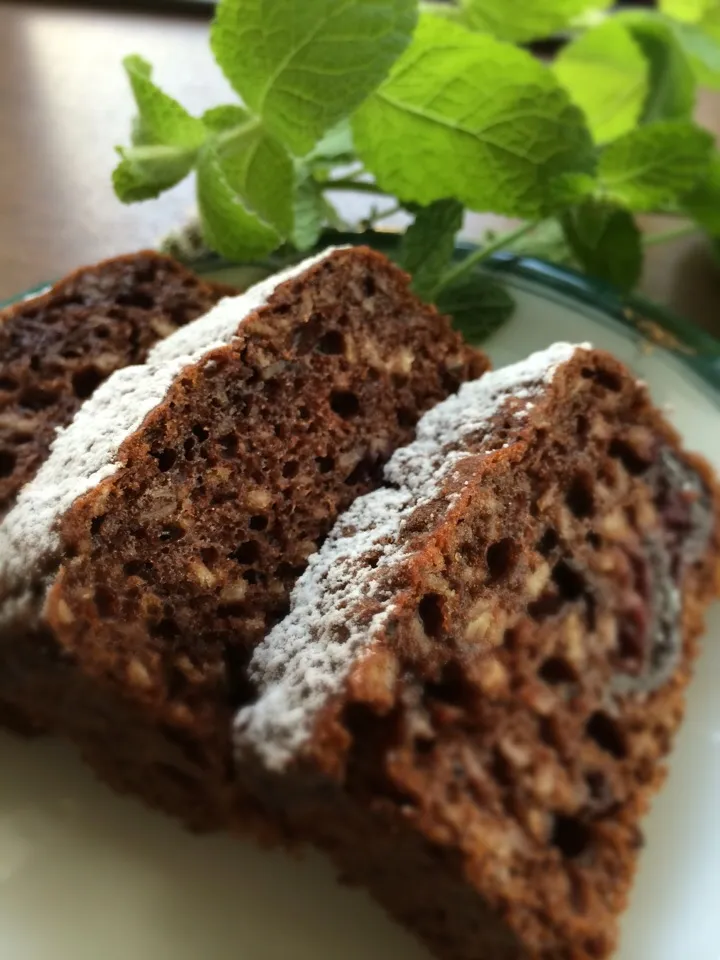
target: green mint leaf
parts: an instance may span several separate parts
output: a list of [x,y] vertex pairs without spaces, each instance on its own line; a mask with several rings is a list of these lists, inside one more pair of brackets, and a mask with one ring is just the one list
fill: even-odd
[[388,79],[369,97],[352,119],[356,150],[382,189],[405,201],[425,205],[452,196],[473,210],[488,210],[513,216],[532,218],[545,213],[551,183],[564,173],[593,171],[594,154],[589,134],[581,115],[558,84],[551,71],[526,52],[439,18],[428,16],[422,17],[412,44],[395,66]]
[[566,46],[559,54],[554,65],[555,73],[574,101],[584,112],[595,140],[599,143],[607,142],[634,128],[641,116],[649,92],[649,67],[641,49],[627,28],[614,20],[610,20],[588,31]]
[[133,142],[135,146],[163,145],[196,149],[202,144],[207,134],[203,122],[192,116],[174,99],[162,91],[151,79],[152,73],[150,64],[139,56],[133,55],[125,58],[123,62],[138,109],[138,116],[133,127]]
[[599,179],[604,196],[635,211],[651,211],[672,203],[692,189],[706,174],[712,157],[713,139],[709,133],[688,121],[661,121],[637,129],[608,145],[602,153],[599,169]]
[[720,237],[720,156],[716,154],[704,178],[693,190],[682,199],[681,204],[683,210],[691,216],[700,227],[714,237]]
[[148,145],[126,148],[115,148],[122,159],[113,172],[113,185],[118,198],[124,203],[132,203],[149,199],[153,199],[182,180],[192,171],[198,151],[180,147],[160,145]]
[[248,107],[263,120],[266,128],[298,155],[304,157],[327,130],[354,110],[380,82],[411,39],[417,16],[417,0],[243,0],[223,0],[218,7],[211,31],[211,45],[219,66]]
[[217,133],[223,132],[243,125],[247,123],[251,120],[251,115],[240,105],[231,104],[229,105],[222,105],[209,109],[203,114],[201,119],[206,128],[211,131]]
[[694,23],[698,23],[709,13],[716,7],[717,0],[659,0],[659,7],[661,12],[672,18],[683,22]]
[[702,23],[696,25],[676,22],[672,24],[676,35],[691,62],[697,82],[702,86],[720,90],[720,9],[708,14]]
[[400,261],[403,268],[413,276],[412,288],[418,296],[430,301],[442,275],[452,259],[455,243],[455,238],[462,225],[464,209],[461,204],[453,200],[439,200],[418,212],[413,223],[407,230],[403,238]]
[[283,146],[258,124],[251,126],[240,126],[218,149],[224,175],[230,186],[261,219],[275,228],[284,239],[291,234],[293,222],[293,196],[295,181],[295,174],[292,160]]
[[326,203],[320,186],[313,180],[305,176],[301,176],[296,186],[294,198],[294,221],[291,239],[297,249],[304,252],[312,248],[317,244],[327,217]]
[[337,164],[344,163],[350,163],[354,158],[354,150],[351,125],[349,119],[345,118],[338,124],[330,129],[315,146],[305,159],[306,163],[312,163],[317,161],[330,162]]
[[510,319],[515,309],[515,303],[505,288],[478,267],[461,276],[458,280],[441,291],[436,301],[439,311],[453,317],[454,325],[470,343],[477,344],[483,341]]
[[607,9],[613,0],[462,0],[462,22],[473,29],[492,34],[500,39],[522,43],[549,37],[566,30],[579,17],[591,10]]
[[563,216],[563,226],[568,243],[573,253],[586,272],[623,290],[631,290],[640,278],[643,257],[640,232],[631,214],[624,209],[613,204],[600,201],[588,201]]
[[649,88],[640,119],[644,123],[667,119],[690,119],[694,111],[697,84],[691,63],[672,25],[655,16],[639,13],[630,13],[619,18],[622,23],[628,27],[632,36],[642,51],[649,65]]
[[209,143],[200,150],[197,167],[197,196],[199,213],[203,234],[207,243],[211,248],[230,260],[241,261],[258,258],[267,255],[280,244],[281,238],[277,231],[254,213],[243,198],[231,186],[225,173],[222,161],[215,146]]

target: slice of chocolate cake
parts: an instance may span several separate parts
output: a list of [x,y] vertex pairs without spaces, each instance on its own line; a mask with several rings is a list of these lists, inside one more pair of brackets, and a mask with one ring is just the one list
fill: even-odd
[[389,486],[358,499],[337,525],[294,589],[290,613],[256,649],[248,669],[258,697],[239,712],[236,727],[237,777],[291,836],[327,849],[346,878],[366,885],[394,916],[420,935],[441,960],[598,960],[610,956],[641,843],[639,821],[664,776],[663,761],[683,714],[683,698],[707,604],[717,591],[720,536],[718,492],[707,465],[682,451],[677,436],[651,404],[645,388],[607,354],[562,344],[466,386],[423,417],[414,443],[394,454],[385,471]]
[[325,253],[220,304],[209,313],[154,347],[146,364],[118,371],[96,391],[53,445],[52,453],[0,526],[0,696],[27,720],[73,737],[94,769],[119,789],[132,791],[198,827],[224,826],[230,820],[232,711],[246,695],[245,667],[253,646],[286,611],[290,589],[340,513],[359,495],[377,486],[388,455],[412,438],[418,416],[487,366],[484,356],[467,347],[442,316],[409,293],[408,277],[380,255],[364,248]]
[[34,476],[47,454],[58,427],[66,426],[84,401],[116,369],[144,362],[149,350],[158,341],[209,310],[230,288],[204,282],[170,258],[146,250],[80,269],[37,297],[21,302],[0,312],[0,521],[8,512],[21,488]]

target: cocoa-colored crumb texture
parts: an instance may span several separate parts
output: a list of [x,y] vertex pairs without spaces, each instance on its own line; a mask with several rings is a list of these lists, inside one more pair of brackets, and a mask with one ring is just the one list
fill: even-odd
[[[291,835],[326,848],[344,875],[367,886],[393,915],[419,934],[441,960],[597,960],[610,957],[616,944],[618,915],[625,907],[642,840],[640,821],[665,774],[664,761],[683,715],[684,697],[707,603],[717,594],[720,551],[720,497],[710,470],[701,460],[681,452],[677,438],[626,370],[604,353],[580,351],[557,374],[540,402],[518,419],[523,401],[509,401],[484,434],[466,438],[465,458],[448,478],[436,501],[415,512],[400,534],[413,562],[392,585],[394,616],[350,674],[343,694],[329,701],[301,755],[282,773],[270,773],[250,751],[239,775]],[[370,619],[372,609],[347,612]]]
[[[232,712],[248,695],[245,667],[253,646],[286,610],[291,587],[339,514],[358,495],[378,485],[384,463],[395,448],[411,440],[419,415],[487,367],[485,356],[466,346],[444,318],[409,294],[408,278],[377,253],[362,249],[337,252],[305,274],[281,286],[264,307],[240,326],[237,339],[182,372],[165,398],[120,450],[121,470],[73,506],[61,523],[64,559],[49,592],[40,629],[22,627],[0,647],[0,696],[39,724],[72,736],[96,771],[118,789],[134,792],[198,828],[225,826],[234,814],[230,735]],[[243,811],[244,822],[254,814],[249,804]]]
[[143,363],[153,344],[208,310],[231,289],[201,281],[174,260],[147,250],[103,262],[74,272],[43,295],[15,305],[0,313],[0,521],[10,508],[20,489],[34,476],[47,454],[58,427],[67,426],[80,406],[113,371],[132,364]]

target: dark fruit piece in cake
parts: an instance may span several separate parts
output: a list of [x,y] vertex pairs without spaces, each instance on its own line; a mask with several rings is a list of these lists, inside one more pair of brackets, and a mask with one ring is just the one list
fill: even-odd
[[295,588],[290,613],[257,648],[248,667],[258,697],[239,712],[236,731],[237,777],[288,834],[328,850],[345,877],[366,885],[394,916],[420,935],[442,960],[600,960],[611,955],[641,842],[639,821],[664,776],[663,761],[683,714],[683,698],[706,605],[717,592],[720,539],[718,491],[707,465],[682,451],[677,436],[651,404],[646,390],[607,354],[558,344],[548,351],[467,385],[420,420],[416,442],[396,453],[384,471],[390,486],[358,499],[339,522]]
[[340,513],[359,495],[377,486],[387,456],[412,437],[419,415],[486,367],[485,357],[465,345],[443,317],[409,293],[408,278],[379,254],[359,249],[329,252],[223,303],[155,347],[144,366],[118,371],[79,412],[32,483],[23,490],[0,530],[0,697],[22,715],[74,739],[97,772],[119,789],[132,791],[197,827],[224,826],[231,816],[231,715],[247,694],[245,668],[253,647],[286,611],[290,589]]
[[148,251],[109,260],[78,270],[41,295],[19,303],[0,312],[0,520],[8,512],[21,488],[33,477],[46,457],[57,428],[67,426],[81,405],[112,372],[126,366],[143,362],[154,343],[204,313],[231,289],[201,281],[173,259]]

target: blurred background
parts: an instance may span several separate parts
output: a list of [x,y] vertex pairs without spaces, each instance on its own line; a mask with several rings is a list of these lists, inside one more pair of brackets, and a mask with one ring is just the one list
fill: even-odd
[[[113,2],[43,3],[17,0],[0,4],[0,299],[62,274],[83,263],[157,243],[161,236],[183,223],[193,209],[192,184],[186,181],[159,200],[129,207],[122,206],[111,191],[110,174],[115,162],[114,145],[126,142],[133,106],[120,60],[133,51],[153,62],[160,84],[193,112],[234,97],[211,57],[206,34],[213,7],[210,0],[117,0]],[[701,238],[687,238],[651,250],[641,286],[643,292],[720,334],[720,268]],[[720,92],[702,91],[698,104],[698,120],[720,136]],[[498,221],[473,215],[466,228],[469,235],[478,238]],[[346,202],[360,206],[364,200],[350,197]],[[553,55],[547,44],[537,55]],[[655,221],[652,230],[671,225]]]

